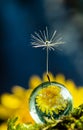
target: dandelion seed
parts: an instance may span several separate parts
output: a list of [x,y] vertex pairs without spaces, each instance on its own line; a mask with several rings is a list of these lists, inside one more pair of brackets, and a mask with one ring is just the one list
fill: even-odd
[[35,35],[31,35],[32,37],[32,46],[35,48],[41,48],[46,49],[46,71],[48,80],[50,81],[50,79],[48,73],[48,56],[49,50],[53,50],[53,52],[56,48],[57,47],[61,44],[65,43],[62,41],[62,37],[61,37],[58,39],[57,40],[56,35],[57,31],[55,30],[52,35],[50,39],[49,38],[48,28],[46,26],[46,28],[43,32],[39,31],[39,33],[35,32]]

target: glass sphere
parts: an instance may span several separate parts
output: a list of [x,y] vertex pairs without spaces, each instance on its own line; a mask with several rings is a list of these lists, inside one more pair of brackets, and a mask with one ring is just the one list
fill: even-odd
[[32,117],[36,123],[45,123],[47,119],[50,120],[57,119],[63,115],[65,115],[69,113],[72,109],[73,104],[72,101],[72,97],[70,93],[65,86],[59,83],[55,82],[44,82],[34,89],[30,96],[29,102],[30,112],[30,113]]

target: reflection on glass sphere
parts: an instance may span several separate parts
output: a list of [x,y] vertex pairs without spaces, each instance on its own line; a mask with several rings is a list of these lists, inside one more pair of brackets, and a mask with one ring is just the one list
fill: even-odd
[[46,119],[50,119],[50,120],[59,118],[60,116],[68,114],[72,109],[73,104],[72,103],[72,97],[70,93],[65,86],[59,83],[55,82],[45,82],[39,85],[39,86],[35,88],[31,94],[29,102],[30,109],[30,113],[35,122],[40,123],[45,123],[46,121]]

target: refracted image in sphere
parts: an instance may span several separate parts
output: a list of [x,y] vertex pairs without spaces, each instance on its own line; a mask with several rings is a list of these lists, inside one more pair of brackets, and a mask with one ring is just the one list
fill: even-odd
[[72,97],[70,93],[64,85],[63,87],[63,85],[56,82],[44,82],[34,89],[30,97],[29,103],[30,107],[30,113],[32,117],[35,121],[35,122],[40,123],[42,123],[46,122],[47,118],[49,121],[49,119],[51,120],[59,118],[60,116],[68,114],[72,109]]

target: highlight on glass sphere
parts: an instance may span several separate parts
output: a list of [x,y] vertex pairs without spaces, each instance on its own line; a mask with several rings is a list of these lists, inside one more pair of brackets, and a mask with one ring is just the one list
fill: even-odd
[[35,88],[31,94],[29,102],[30,109],[30,113],[32,117],[36,123],[46,123],[47,118],[49,120],[57,119],[63,115],[67,115],[72,109],[73,104],[72,101],[72,97],[70,93],[64,85],[63,87],[63,85],[56,82],[45,82],[39,85],[39,86]]

